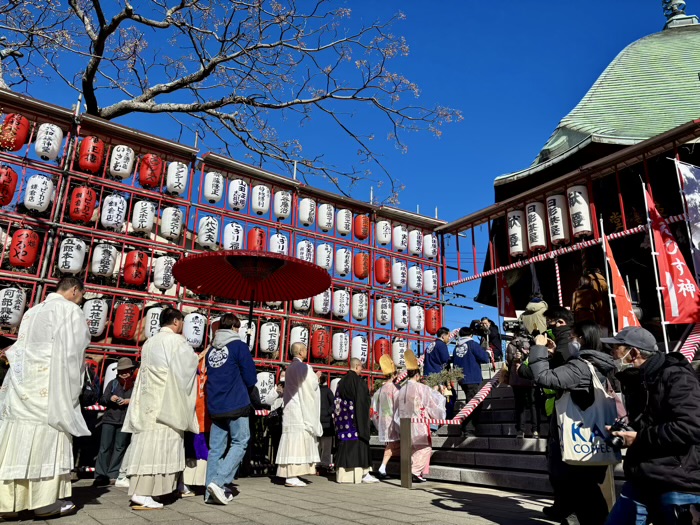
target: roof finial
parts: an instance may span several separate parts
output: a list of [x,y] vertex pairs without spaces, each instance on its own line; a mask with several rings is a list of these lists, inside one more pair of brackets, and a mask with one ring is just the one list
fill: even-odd
[[662,0],[662,3],[665,15],[668,20],[680,15],[685,15],[686,2],[682,0]]

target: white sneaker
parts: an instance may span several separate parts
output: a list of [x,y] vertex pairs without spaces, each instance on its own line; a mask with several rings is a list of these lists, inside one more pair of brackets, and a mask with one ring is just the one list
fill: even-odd
[[379,480],[370,474],[368,473],[361,479],[362,483],[379,483]]
[[130,484],[129,479],[125,477],[118,477],[115,483],[115,487],[124,488],[129,488]]
[[305,483],[295,476],[294,478],[287,478],[285,481],[285,486],[290,487],[305,487],[307,483]]
[[227,505],[231,501],[226,495],[224,489],[212,482],[206,487],[209,493],[215,501],[223,505]]

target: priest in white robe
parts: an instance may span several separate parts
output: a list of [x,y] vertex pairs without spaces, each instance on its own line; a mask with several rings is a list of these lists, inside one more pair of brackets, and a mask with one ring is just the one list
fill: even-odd
[[16,342],[6,353],[10,366],[0,391],[0,517],[9,518],[18,511],[33,510],[36,518],[65,515],[75,511],[75,506],[65,499],[71,496],[70,472],[73,466],[72,436],[88,436],[90,433],[82,416],[79,402],[85,371],[85,350],[91,340],[86,319],[79,305],[82,299],[84,291],[82,282],[72,277],[61,279],[55,293],[49,293],[45,300],[27,311],[22,320]]
[[132,433],[132,439],[125,463],[126,474],[129,478],[129,493],[134,510],[162,509],[162,504],[152,498],[172,493],[177,487],[178,477],[185,467],[184,431],[198,433],[199,429],[195,409],[197,389],[196,376],[198,357],[181,334],[185,319],[180,311],[167,307],[160,315],[161,330],[144,344],[141,354],[141,363],[122,431]]
[[315,466],[320,460],[318,449],[318,439],[323,433],[320,418],[320,389],[318,380],[311,366],[305,363],[308,351],[303,343],[294,343],[290,349],[293,359],[285,373],[284,404],[282,427],[282,435],[280,440],[276,462],[278,466],[277,476],[285,478],[285,485],[291,487],[303,487],[307,484],[297,476],[316,474]]

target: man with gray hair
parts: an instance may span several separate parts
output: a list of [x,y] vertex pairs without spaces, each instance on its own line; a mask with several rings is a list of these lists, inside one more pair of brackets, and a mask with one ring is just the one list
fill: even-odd
[[320,418],[320,390],[318,380],[311,366],[305,363],[308,353],[307,347],[302,343],[293,343],[290,349],[293,360],[285,372],[286,383],[283,396],[284,404],[282,431],[276,462],[278,466],[277,476],[285,478],[285,487],[303,487],[307,485],[299,476],[316,474],[315,464],[319,462],[318,439],[323,433]]
[[366,380],[360,377],[363,366],[362,362],[356,358],[351,358],[349,366],[349,372],[339,381],[336,391],[334,416],[337,436],[339,441],[336,463],[336,479],[338,483],[375,483],[380,481],[369,473],[371,464],[370,445],[370,409],[371,399]]

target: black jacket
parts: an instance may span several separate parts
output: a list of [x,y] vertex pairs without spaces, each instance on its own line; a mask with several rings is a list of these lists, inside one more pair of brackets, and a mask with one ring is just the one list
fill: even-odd
[[128,390],[124,390],[123,386],[119,384],[118,379],[115,378],[108,383],[100,399],[100,403],[107,408],[102,418],[102,423],[115,425],[119,426],[123,425],[125,418],[128,405],[119,405],[111,400],[111,396],[115,395],[124,399],[130,399],[133,391],[133,386]]
[[335,436],[335,429],[333,419],[333,414],[335,406],[334,395],[330,388],[325,384],[320,385],[320,399],[321,401],[320,420],[323,430],[323,436]]
[[627,479],[638,483],[659,493],[675,491],[700,494],[700,385],[694,370],[681,353],[656,353],[639,368],[631,368],[617,374],[621,384],[630,424],[638,433],[635,441],[627,451],[623,466]]
[[[494,359],[497,361],[503,361],[503,353],[501,336],[498,327],[495,323],[491,323],[489,328],[489,332],[487,336],[482,336],[481,341],[481,346],[487,349],[490,347],[494,353]],[[488,340],[488,346],[485,344]]]

